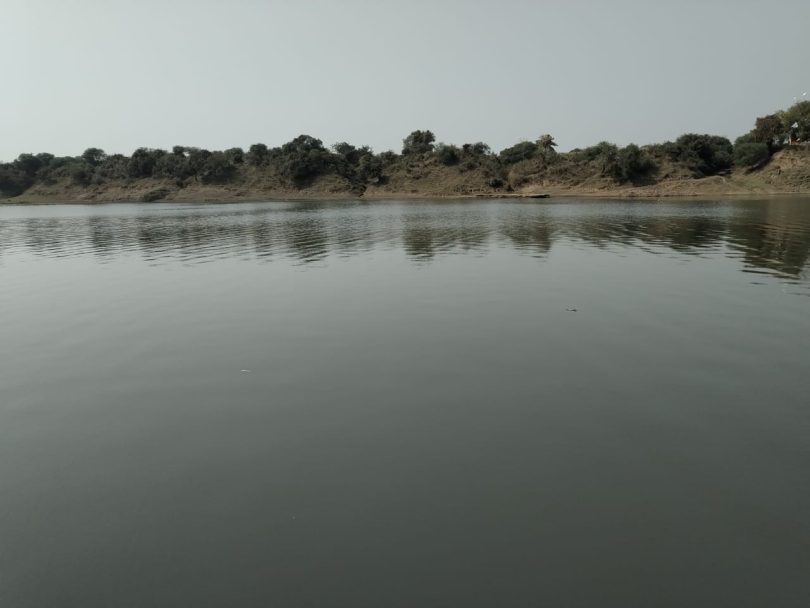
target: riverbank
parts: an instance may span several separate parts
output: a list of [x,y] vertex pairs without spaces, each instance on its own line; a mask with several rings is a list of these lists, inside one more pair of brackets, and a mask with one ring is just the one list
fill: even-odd
[[301,191],[234,191],[205,188],[191,188],[157,197],[148,192],[144,195],[137,189],[112,191],[104,189],[90,193],[27,193],[16,197],[0,199],[0,204],[28,204],[32,205],[69,203],[94,204],[137,202],[192,202],[215,203],[298,201],[359,200],[465,200],[484,199],[539,200],[554,198],[621,199],[729,198],[751,198],[797,196],[810,197],[810,190],[786,190],[695,187],[691,184],[683,187],[617,189],[603,189],[551,188],[543,192],[498,192],[467,194],[458,194],[406,192],[379,192],[363,193],[339,192],[329,193]]
[[369,200],[504,198],[527,199],[549,197],[608,198],[730,197],[793,195],[810,194],[810,150],[786,149],[776,153],[768,163],[756,169],[736,169],[723,174],[699,178],[691,177],[678,166],[663,164],[657,175],[640,184],[620,183],[593,170],[590,166],[577,167],[569,163],[563,171],[540,171],[526,163],[511,172],[506,180],[493,179],[488,172],[479,168],[466,169],[460,166],[447,166],[428,156],[392,164],[376,182],[362,187],[338,175],[320,175],[307,183],[294,186],[269,169],[244,167],[227,183],[220,184],[153,178],[119,178],[83,185],[69,178],[34,184],[18,196],[2,199],[3,203],[30,204],[60,202],[86,203],[109,202],[150,202],[157,201],[214,202],[364,199]]

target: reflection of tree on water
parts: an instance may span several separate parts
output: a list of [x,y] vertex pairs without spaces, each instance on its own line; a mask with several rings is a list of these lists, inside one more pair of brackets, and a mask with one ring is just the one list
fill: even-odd
[[747,208],[745,215],[730,223],[728,241],[731,247],[741,252],[746,265],[754,268],[774,271],[780,275],[799,276],[807,266],[810,259],[810,206],[775,200],[764,205]]
[[723,221],[716,218],[698,216],[689,218],[678,217],[642,225],[639,236],[641,240],[665,244],[674,249],[681,251],[697,248],[705,248],[716,246],[721,243],[725,232],[725,226]]
[[617,243],[629,246],[640,243],[669,247],[679,251],[715,246],[722,242],[725,231],[725,223],[720,219],[708,217],[663,217],[642,218],[634,217],[611,218],[608,222],[604,217],[573,223],[567,231],[572,235],[599,246],[604,246]]
[[402,247],[411,259],[426,261],[461,251],[486,251],[494,239],[512,246],[516,251],[547,254],[557,239],[569,239],[602,248],[614,247],[669,248],[687,255],[728,246],[728,255],[744,260],[746,265],[783,276],[800,277],[810,261],[810,205],[788,200],[760,202],[732,202],[717,206],[650,205],[636,202],[619,213],[608,205],[594,213],[589,208],[517,205],[493,203],[451,204],[386,206],[358,205],[343,208],[320,203],[275,207],[204,209],[177,210],[167,213],[76,215],[19,218],[1,223],[4,250],[22,246],[39,255],[53,257],[85,254],[90,251],[107,259],[124,252],[140,252],[149,260],[178,258],[189,264],[217,257],[252,256],[268,259],[275,255],[291,256],[306,263],[323,259],[331,253],[357,255],[386,243],[394,247]]
[[251,227],[249,236],[254,250],[257,255],[261,257],[265,257],[272,256],[275,250],[275,243],[279,240],[277,226],[276,224],[270,222],[263,218],[257,218],[254,222]]
[[343,215],[329,222],[332,246],[335,251],[343,255],[348,255],[363,251],[368,251],[374,248],[375,244],[393,240],[394,238],[389,231],[383,231],[382,226],[376,229],[371,219],[367,213],[352,213]]
[[485,217],[480,214],[465,217],[463,213],[454,214],[450,216],[446,214],[419,213],[419,214],[405,214],[402,219],[402,239],[404,248],[407,254],[415,259],[430,260],[437,254],[450,252],[457,249],[466,251],[483,249],[489,238],[491,230]]
[[516,248],[530,250],[544,254],[550,251],[552,243],[553,228],[547,220],[531,219],[526,219],[519,221],[512,221],[502,224],[499,231],[501,235],[507,237]]
[[93,250],[99,257],[106,258],[114,257],[118,248],[117,235],[107,218],[96,216],[88,218],[87,226],[90,244]]
[[178,215],[167,218],[159,216],[142,217],[137,219],[137,240],[142,250],[150,256],[161,256],[174,253],[182,253],[184,258],[200,258],[209,256],[213,252],[243,253],[252,249],[249,234],[249,224],[241,222],[228,222],[212,221],[206,216]]
[[38,254],[46,256],[58,256],[64,251],[70,249],[71,243],[77,243],[81,246],[86,238],[86,227],[79,228],[71,218],[60,219],[48,218],[31,218],[24,221],[23,228],[25,235],[25,243],[30,250]]
[[287,246],[287,250],[295,257],[304,262],[311,262],[320,260],[328,255],[330,247],[330,240],[323,220],[316,216],[296,216],[283,224],[281,235]]

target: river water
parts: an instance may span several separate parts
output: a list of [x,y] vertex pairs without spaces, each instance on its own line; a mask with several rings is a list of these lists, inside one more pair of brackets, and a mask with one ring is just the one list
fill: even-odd
[[806,607],[810,597],[810,198],[762,201],[459,201],[1,206],[0,211],[0,605],[8,608],[242,606],[315,607]]

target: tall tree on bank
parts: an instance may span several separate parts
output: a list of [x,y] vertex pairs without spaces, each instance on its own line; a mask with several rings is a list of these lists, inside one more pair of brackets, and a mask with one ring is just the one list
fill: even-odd
[[418,154],[432,152],[434,149],[435,135],[429,130],[422,131],[418,130],[408,135],[403,141],[402,155]]

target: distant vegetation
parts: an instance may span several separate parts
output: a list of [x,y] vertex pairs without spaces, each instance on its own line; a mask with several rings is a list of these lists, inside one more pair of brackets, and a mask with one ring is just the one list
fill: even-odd
[[620,184],[644,184],[656,180],[665,165],[669,174],[675,167],[680,175],[697,178],[722,174],[736,167],[747,168],[762,165],[778,150],[789,143],[810,141],[810,101],[803,101],[783,111],[757,118],[751,131],[732,142],[724,137],[705,134],[685,134],[674,141],[639,147],[633,143],[623,148],[607,142],[565,153],[558,152],[553,136],[544,134],[534,141],[522,141],[495,154],[486,143],[479,142],[460,145],[438,143],[431,130],[416,130],[404,138],[401,152],[374,153],[368,146],[356,147],[343,141],[327,149],[321,140],[304,134],[276,148],[257,142],[245,151],[241,148],[213,151],[195,147],[175,146],[170,150],[139,148],[129,156],[106,153],[98,148],[88,148],[79,156],[57,157],[48,153],[22,154],[14,161],[0,164],[0,194],[7,197],[19,195],[35,184],[49,185],[66,183],[81,187],[101,186],[107,183],[147,179],[165,180],[179,189],[194,184],[226,184],[255,175],[272,175],[290,188],[303,188],[321,176],[333,175],[343,179],[350,190],[362,193],[368,185],[384,183],[388,175],[399,169],[413,173],[414,163],[450,167],[462,172],[478,170],[489,187],[511,189],[541,179],[569,180],[604,179]]

